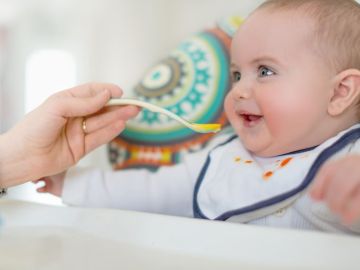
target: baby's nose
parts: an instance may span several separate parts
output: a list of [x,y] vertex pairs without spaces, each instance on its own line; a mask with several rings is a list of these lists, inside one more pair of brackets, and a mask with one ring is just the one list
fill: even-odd
[[252,93],[252,89],[251,86],[250,86],[245,83],[243,83],[239,82],[239,83],[233,85],[232,90],[232,94],[235,99],[247,99],[251,98]]

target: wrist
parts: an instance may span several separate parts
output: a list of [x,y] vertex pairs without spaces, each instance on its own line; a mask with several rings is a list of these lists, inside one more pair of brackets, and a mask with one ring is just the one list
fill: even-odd
[[31,179],[30,169],[31,165],[30,165],[24,152],[23,144],[17,140],[16,136],[14,136],[10,131],[0,135],[0,188],[4,188],[16,185],[24,182]]

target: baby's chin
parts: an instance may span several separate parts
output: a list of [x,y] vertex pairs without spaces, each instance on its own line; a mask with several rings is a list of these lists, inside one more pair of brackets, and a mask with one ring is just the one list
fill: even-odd
[[255,137],[247,132],[245,132],[240,128],[236,129],[235,127],[235,131],[243,145],[248,151],[255,155],[259,157],[272,157],[281,155],[292,152],[299,149],[290,148],[283,144],[282,144],[267,132],[266,131],[262,132],[260,136]]
[[303,149],[301,148],[287,148],[283,146],[271,146],[263,148],[260,148],[248,147],[245,145],[244,145],[247,150],[253,154],[259,157],[267,158],[272,157],[281,156],[279,155],[284,155],[301,150]]
[[281,155],[281,153],[274,151],[268,151],[264,150],[266,151],[260,150],[254,150],[247,148],[248,151],[252,153],[252,154],[256,156],[265,158],[269,157],[273,157],[276,156]]
[[254,138],[249,138],[249,136],[242,134],[241,129],[237,130],[235,130],[244,148],[248,151],[257,156],[262,157],[270,157],[277,153],[278,152],[274,150],[271,145],[267,144],[264,141],[261,145],[258,141],[263,141],[259,138],[258,137],[255,141]]
[[282,149],[278,147],[272,145],[266,146],[254,146],[244,144],[244,147],[250,152],[255,155],[259,157],[264,157],[264,158],[277,156],[282,155],[288,153],[293,151],[288,151],[283,148]]

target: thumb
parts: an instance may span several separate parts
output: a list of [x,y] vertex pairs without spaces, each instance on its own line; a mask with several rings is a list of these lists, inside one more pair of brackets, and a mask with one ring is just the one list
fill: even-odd
[[110,90],[104,89],[95,95],[88,97],[81,97],[67,96],[61,99],[56,107],[58,108],[58,112],[64,117],[77,117],[89,115],[94,113],[102,109],[109,100],[111,96]]

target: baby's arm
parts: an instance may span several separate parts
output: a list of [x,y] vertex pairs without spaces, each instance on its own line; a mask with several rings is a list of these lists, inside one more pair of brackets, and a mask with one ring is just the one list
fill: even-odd
[[95,207],[99,207],[116,208],[149,212],[185,216],[192,216],[192,199],[195,182],[203,163],[206,159],[207,153],[206,151],[188,155],[183,163],[172,167],[163,167],[155,173],[142,169],[118,171],[104,171],[99,169],[81,168],[75,168],[71,169],[67,172],[64,180],[64,174],[43,178],[45,185],[37,190],[40,192],[48,192],[58,196],[62,196],[64,203],[71,205]]
[[349,225],[360,219],[360,154],[354,154],[334,161],[330,161],[323,166],[319,172],[310,191],[312,198],[319,201],[324,201],[333,212],[339,215],[344,223]]
[[191,216],[192,210],[192,193],[194,181],[188,174],[184,164],[171,167],[164,167],[154,174],[144,169],[117,171],[105,171],[97,169],[82,169],[70,170],[67,175],[65,181],[62,195],[64,203],[72,205],[95,207],[100,207],[115,208],[139,211],[187,216]]

